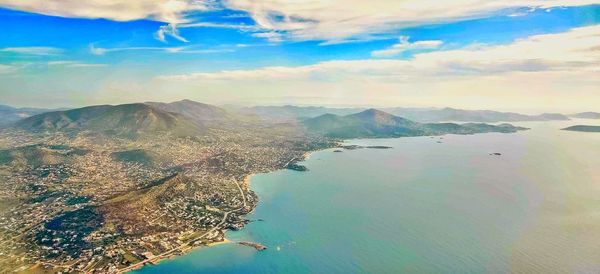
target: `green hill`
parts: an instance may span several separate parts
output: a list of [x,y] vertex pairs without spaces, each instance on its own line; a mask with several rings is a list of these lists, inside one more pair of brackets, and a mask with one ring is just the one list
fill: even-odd
[[203,131],[202,128],[188,120],[180,114],[165,111],[145,104],[138,103],[136,104],[128,104],[113,106],[107,105],[93,106],[76,109],[46,113],[33,116],[20,121],[16,125],[18,128],[34,132],[59,132],[77,133],[83,131],[88,131],[128,138],[135,138],[143,134],[170,133],[179,136],[192,135]]

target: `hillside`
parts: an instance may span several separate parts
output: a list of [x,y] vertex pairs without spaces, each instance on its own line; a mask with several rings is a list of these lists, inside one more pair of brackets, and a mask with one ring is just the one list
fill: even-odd
[[25,130],[35,132],[58,132],[75,133],[86,131],[120,137],[133,138],[137,137],[141,135],[161,132],[165,133],[167,132],[179,136],[196,134],[202,131],[202,128],[191,122],[180,114],[172,113],[144,104],[128,104],[113,106],[107,105],[93,106],[76,109],[46,113],[33,116],[17,122],[16,127]]
[[32,145],[0,150],[0,166],[5,165],[14,165],[38,167],[44,165],[51,165],[71,162],[71,157],[77,155],[82,155],[86,153],[85,150],[74,148],[68,146],[46,145],[41,145]]
[[305,120],[303,123],[304,127],[310,132],[336,138],[374,138],[437,135],[448,134],[469,134],[491,132],[515,132],[524,128],[515,127],[509,124],[503,124],[498,126],[478,123],[459,124],[451,123],[429,123],[425,124],[416,122],[403,118],[375,109],[369,109],[359,113],[344,116],[340,116],[332,114],[327,114],[314,118]]

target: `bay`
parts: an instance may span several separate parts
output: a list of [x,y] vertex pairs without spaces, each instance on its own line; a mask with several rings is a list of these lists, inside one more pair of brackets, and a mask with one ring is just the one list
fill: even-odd
[[[346,150],[340,153],[326,150],[313,153],[304,163],[311,171],[305,172],[286,170],[252,176],[251,187],[258,195],[260,200],[257,208],[248,218],[254,220],[244,230],[228,232],[226,237],[233,242],[195,250],[183,256],[163,261],[157,265],[145,267],[133,273],[395,273],[403,272],[416,273],[600,273],[600,134],[558,130],[577,123],[600,124],[592,119],[579,121],[515,123],[532,129],[514,134],[493,133],[463,136],[421,137],[390,139],[350,140],[347,144],[392,146],[392,149],[368,149]],[[236,241],[251,241],[265,244],[269,249],[260,252],[249,247],[237,245]]]

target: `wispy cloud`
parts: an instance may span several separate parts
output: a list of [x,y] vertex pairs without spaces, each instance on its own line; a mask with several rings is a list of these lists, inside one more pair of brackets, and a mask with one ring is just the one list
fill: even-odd
[[44,56],[49,55],[57,55],[63,53],[63,50],[58,48],[50,47],[9,47],[5,48],[0,48],[0,52],[14,53],[18,54],[29,55],[40,55]]
[[103,55],[109,53],[115,52],[132,51],[156,51],[170,53],[176,53],[199,54],[220,53],[227,52],[231,52],[236,51],[232,48],[225,48],[203,49],[199,49],[195,47],[127,47],[107,48],[97,47],[92,44],[89,47],[90,53],[96,55]]
[[[370,0],[331,0],[327,1],[299,0],[294,1],[284,0],[259,1],[253,0],[229,0],[225,1],[207,0],[114,0],[92,1],[36,0],[0,0],[0,6],[25,11],[65,17],[92,18],[103,18],[119,21],[149,19],[166,23],[157,30],[155,35],[158,40],[165,41],[170,37],[183,42],[188,42],[177,30],[181,27],[207,27],[234,28],[244,31],[257,32],[254,36],[275,40],[319,40],[329,44],[376,38],[373,34],[383,34],[405,27],[483,17],[488,16],[504,11],[512,12],[506,15],[524,15],[529,12],[526,8],[540,9],[548,9],[556,7],[600,4],[600,0],[463,0],[441,1],[407,0],[380,0],[375,4]],[[214,10],[223,8],[240,11],[236,16],[251,17],[256,25],[240,25],[200,21],[188,15],[193,13]],[[513,13],[517,8],[525,8],[517,13]]]
[[51,61],[47,62],[47,65],[52,66],[58,66],[74,68],[98,67],[105,67],[106,65],[107,64],[89,63],[88,63],[76,61],[63,60],[61,61]]
[[259,27],[254,25],[236,24],[217,23],[207,22],[198,22],[194,23],[187,23],[178,25],[179,28],[218,28],[235,29],[245,31],[259,31],[262,29]]
[[399,37],[399,43],[395,44],[390,47],[386,49],[374,51],[370,54],[374,57],[391,57],[396,56],[406,51],[413,50],[435,49],[440,47],[444,42],[437,40],[430,40],[411,42],[409,41],[409,37],[405,36]]
[[189,41],[180,35],[176,24],[167,24],[169,25],[161,26],[158,31],[157,29],[156,36],[156,37],[159,41],[166,42],[166,37],[167,35],[172,37],[182,42],[189,42]]

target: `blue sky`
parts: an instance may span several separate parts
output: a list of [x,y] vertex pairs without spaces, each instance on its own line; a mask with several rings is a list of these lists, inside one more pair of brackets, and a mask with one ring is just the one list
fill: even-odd
[[[465,0],[443,7],[420,6],[418,1],[408,0],[405,5],[393,3],[371,8],[366,1],[345,2],[356,7],[318,5],[304,8],[282,1],[271,6],[247,0],[209,1],[197,3],[186,0],[169,0],[177,4],[164,8],[162,0],[152,0],[154,6],[143,8],[127,6],[128,1],[111,0],[116,6],[97,7],[93,5],[60,3],[51,11],[40,5],[26,5],[14,0],[0,0],[0,25],[4,31],[0,39],[0,103],[22,106],[70,107],[93,104],[157,100],[170,101],[186,98],[218,104],[259,104],[444,106],[525,110],[550,110],[558,100],[565,103],[564,110],[588,110],[596,99],[599,106],[597,79],[597,50],[590,55],[554,60],[551,54],[570,56],[578,47],[594,48],[596,39],[578,39],[577,43],[565,41],[564,48],[553,40],[544,41],[556,50],[543,56],[527,57],[528,52],[539,52],[534,47],[546,48],[545,44],[535,42],[537,37],[554,34],[549,39],[580,37],[576,31],[598,35],[595,28],[600,22],[600,6],[592,1],[533,1],[527,6],[511,5],[509,1],[492,1],[480,7]],[[453,53],[475,52],[474,56],[497,52],[506,44],[516,52],[502,59],[477,59],[468,64],[446,59]],[[551,74],[563,69],[574,72],[564,64],[585,68],[569,82]],[[431,67],[417,60],[427,60],[437,55],[443,64]],[[496,89],[487,92],[487,86],[506,84],[506,92]],[[539,89],[514,84],[524,78]],[[382,74],[378,70],[390,67],[395,72]],[[539,95],[557,98],[539,102]],[[464,87],[479,87],[466,93]],[[573,93],[588,100],[574,99]],[[532,42],[515,45],[528,38]],[[480,67],[491,62],[494,66]]]

